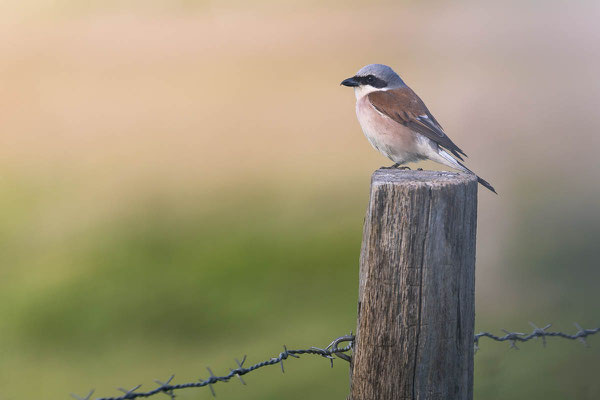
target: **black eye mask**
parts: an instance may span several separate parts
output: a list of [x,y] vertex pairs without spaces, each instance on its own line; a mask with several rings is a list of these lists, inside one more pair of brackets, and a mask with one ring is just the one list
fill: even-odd
[[383,88],[387,86],[387,82],[383,80],[372,75],[369,75],[365,76],[356,76],[355,79],[362,85],[367,85],[371,86],[375,88]]

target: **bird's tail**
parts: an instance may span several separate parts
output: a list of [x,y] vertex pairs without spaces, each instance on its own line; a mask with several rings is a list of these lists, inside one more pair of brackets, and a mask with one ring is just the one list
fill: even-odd
[[477,177],[478,183],[480,183],[480,184],[494,193],[497,194],[497,193],[492,185],[485,180],[480,177],[476,175]]
[[449,166],[474,175],[478,178],[477,179],[478,183],[494,193],[497,194],[497,193],[492,185],[469,169],[466,166],[446,152],[446,151],[442,149],[439,153],[443,158],[450,162],[445,164]]
[[497,193],[492,185],[482,178],[480,177],[461,163],[457,161],[457,163],[461,166],[467,171],[464,172],[468,172],[476,176],[477,178],[478,183],[494,193],[497,194]]

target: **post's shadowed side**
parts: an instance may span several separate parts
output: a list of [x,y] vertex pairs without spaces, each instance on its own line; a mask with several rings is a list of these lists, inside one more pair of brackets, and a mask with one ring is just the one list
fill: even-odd
[[360,264],[360,276],[357,332],[352,370],[351,400],[443,399],[472,400],[476,221],[477,203],[477,178],[473,175],[446,172],[387,170],[379,169],[372,176],[370,200],[365,221]]

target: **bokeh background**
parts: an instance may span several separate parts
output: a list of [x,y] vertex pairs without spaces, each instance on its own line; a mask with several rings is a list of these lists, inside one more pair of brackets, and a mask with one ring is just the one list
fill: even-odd
[[[338,83],[367,63],[391,64],[420,95],[450,135],[470,156],[468,165],[495,185],[499,197],[480,189],[477,261],[477,331],[530,330],[529,321],[573,333],[575,320],[588,329],[599,325],[600,149],[600,28],[600,3],[593,1],[343,1],[43,0],[3,0],[0,8],[0,399],[60,399],[95,388],[98,396],[117,395],[116,387],[150,386],[174,373],[178,383],[206,376],[205,365],[222,374],[245,353],[253,363],[277,354],[285,343],[290,349],[324,345],[355,328],[359,249],[371,171],[389,163],[368,145],[355,118],[353,92]],[[575,342],[551,340],[547,348],[533,341],[509,351],[507,344],[484,341],[476,355],[475,399],[600,399],[600,340],[592,336],[589,349]],[[277,367],[248,374],[245,387],[236,382],[215,387],[220,399],[344,399],[348,392],[348,371],[344,361],[331,370],[326,359],[308,358],[288,362],[283,376]],[[209,389],[179,392],[182,399],[211,399]]]

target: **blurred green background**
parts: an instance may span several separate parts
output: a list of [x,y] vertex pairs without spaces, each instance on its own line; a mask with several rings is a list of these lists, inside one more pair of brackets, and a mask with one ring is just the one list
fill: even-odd
[[[355,328],[359,250],[371,171],[390,162],[369,147],[354,116],[354,94],[338,84],[368,62],[391,64],[420,95],[449,134],[470,156],[468,165],[495,185],[499,196],[480,190],[477,262],[477,331],[530,330],[529,321],[574,333],[573,321],[589,328],[600,325],[598,302],[600,215],[599,197],[600,56],[599,3],[590,1],[425,2],[359,1],[145,1],[7,0],[0,4],[0,191],[0,399],[60,399],[95,388],[98,396],[117,395],[116,387],[153,386],[152,381],[176,374],[176,383],[206,377],[205,365],[223,374],[245,353],[253,363],[277,354],[285,343],[290,348],[321,346]],[[476,356],[475,399],[600,399],[600,341],[592,336],[589,349],[575,342],[550,339],[546,349],[538,342],[523,343],[517,352],[506,345],[485,340]],[[344,361],[331,370],[326,360],[308,357],[287,362],[285,376],[275,367],[247,375],[248,387],[236,382],[215,386],[219,399],[344,399],[348,392],[348,370]],[[209,399],[209,389],[179,392],[182,399]]]

